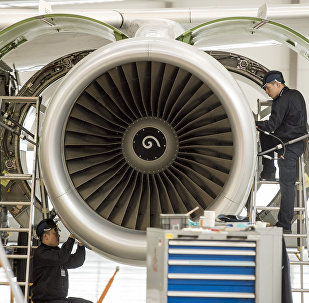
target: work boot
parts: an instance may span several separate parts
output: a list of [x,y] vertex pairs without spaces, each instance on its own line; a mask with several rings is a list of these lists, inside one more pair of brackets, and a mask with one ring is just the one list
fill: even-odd
[[262,171],[260,175],[260,180],[265,181],[276,181],[275,174],[275,172],[268,172]]
[[292,234],[292,231],[288,229],[283,229],[283,234]]
[[275,226],[280,227],[283,229],[283,234],[292,234],[292,230],[291,229],[287,229],[281,226],[281,225],[278,221],[275,225]]

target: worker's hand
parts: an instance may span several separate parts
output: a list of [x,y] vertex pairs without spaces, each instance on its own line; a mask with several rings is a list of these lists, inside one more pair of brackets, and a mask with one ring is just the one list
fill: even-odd
[[282,155],[281,154],[280,159],[284,159],[284,156]]
[[78,242],[78,246],[83,246],[83,243],[79,241]]
[[73,239],[75,239],[74,235],[72,234],[70,234],[69,237]]

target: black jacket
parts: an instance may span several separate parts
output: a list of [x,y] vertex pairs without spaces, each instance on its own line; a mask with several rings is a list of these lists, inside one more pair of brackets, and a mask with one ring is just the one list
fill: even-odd
[[284,87],[278,97],[274,98],[272,105],[271,114],[269,120],[261,121],[256,121],[256,125],[261,129],[265,131],[271,132],[285,142],[299,137],[307,134],[307,114],[305,101],[302,95],[299,91],[290,89],[288,87]]
[[72,249],[75,241],[70,237],[62,246],[61,248],[48,246],[42,243],[35,251],[33,257],[33,301],[38,302],[48,300],[65,299],[68,294],[68,269],[80,267],[84,263],[85,257],[85,246],[78,246],[75,254],[71,254]]

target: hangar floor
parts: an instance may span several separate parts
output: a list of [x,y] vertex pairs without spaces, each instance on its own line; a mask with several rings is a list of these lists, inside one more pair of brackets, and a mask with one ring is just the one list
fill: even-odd
[[[115,272],[116,266],[120,267],[119,271],[116,275],[111,287],[108,292],[103,302],[106,303],[121,303],[125,302],[146,303],[146,269],[142,267],[136,267],[120,264],[109,260],[87,249],[87,255],[85,263],[81,268],[70,270],[70,283],[69,296],[83,297],[92,301],[97,302],[106,285]],[[291,265],[291,278],[292,288],[300,288],[300,265]],[[8,286],[0,286],[0,303],[10,303],[10,290]],[[304,288],[309,289],[309,267],[304,265]],[[301,293],[293,293],[293,297],[294,303],[301,303]],[[309,302],[309,293],[304,294],[303,302]],[[293,254],[289,254],[290,261],[296,261],[297,257]],[[4,271],[0,268],[0,280],[3,281]],[[307,251],[303,254],[308,257]]]

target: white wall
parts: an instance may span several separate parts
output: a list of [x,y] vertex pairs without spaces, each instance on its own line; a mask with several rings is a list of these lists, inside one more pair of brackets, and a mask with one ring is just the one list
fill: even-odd
[[297,87],[301,92],[303,95],[307,103],[307,113],[308,111],[309,105],[308,107],[309,101],[309,60],[305,59],[304,57],[298,56],[297,73]]
[[[173,3],[174,7],[195,7],[199,6],[200,7],[211,6],[215,7],[224,6],[228,6],[232,7],[243,6],[245,7],[254,6],[254,7],[262,5],[266,3],[270,5],[275,4],[291,4],[291,0],[250,0],[238,0],[234,1],[228,0],[209,0],[205,1],[201,0],[173,0],[169,2]],[[307,1],[309,0],[305,0],[303,1]]]

